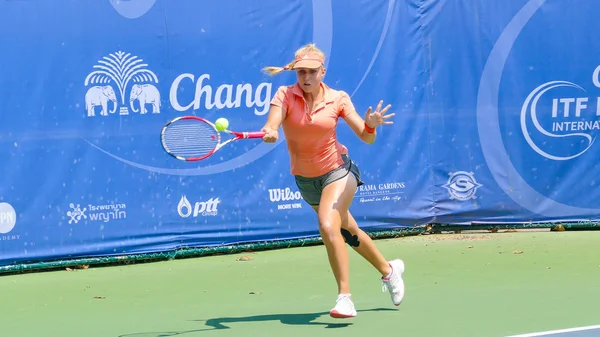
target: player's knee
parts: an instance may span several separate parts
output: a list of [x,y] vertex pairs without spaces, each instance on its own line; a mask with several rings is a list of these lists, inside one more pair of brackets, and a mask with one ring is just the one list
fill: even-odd
[[322,219],[320,216],[319,223],[319,230],[323,239],[327,240],[331,240],[333,237],[337,235],[337,231],[336,227],[332,221],[328,219],[323,217]]
[[349,231],[343,228],[341,228],[341,233],[344,238],[345,241],[349,246],[354,247],[359,247],[360,243],[357,235],[351,235],[353,234]]

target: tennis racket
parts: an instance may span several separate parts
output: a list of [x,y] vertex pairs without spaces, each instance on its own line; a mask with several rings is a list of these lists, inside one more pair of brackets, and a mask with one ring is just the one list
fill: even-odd
[[[266,134],[263,132],[238,132],[227,130],[219,131],[214,124],[207,120],[196,116],[183,116],[175,118],[164,125],[161,131],[161,142],[163,147],[166,152],[175,158],[184,161],[198,161],[208,158],[221,148],[230,143],[242,139],[256,139],[261,138]],[[223,141],[221,133],[225,133],[234,136],[224,141]]]

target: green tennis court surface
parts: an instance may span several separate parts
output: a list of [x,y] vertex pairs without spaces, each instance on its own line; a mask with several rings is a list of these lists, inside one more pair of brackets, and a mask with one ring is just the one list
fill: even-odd
[[[381,284],[375,271],[355,253],[351,251],[351,290],[359,313],[356,319],[337,320],[327,316],[336,298],[335,282],[329,268],[324,247],[318,246],[112,267],[92,267],[86,270],[44,272],[35,274],[0,276],[2,303],[0,310],[2,336],[120,337],[199,336],[371,336],[382,333],[390,336],[463,337],[505,337],[547,331],[600,325],[598,303],[600,296],[600,232],[520,232],[516,233],[433,235],[375,241],[388,259],[399,257],[405,259],[407,291],[404,303],[399,307],[392,306],[388,293],[381,292]],[[554,337],[588,337],[600,335],[600,330],[592,328],[547,335]],[[250,261],[237,261],[242,256],[251,256]]]

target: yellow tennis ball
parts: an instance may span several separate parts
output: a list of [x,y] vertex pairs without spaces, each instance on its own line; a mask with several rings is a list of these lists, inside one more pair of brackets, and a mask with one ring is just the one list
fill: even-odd
[[227,119],[225,118],[218,118],[216,121],[215,125],[217,129],[217,130],[222,131],[226,130],[228,127],[229,123]]

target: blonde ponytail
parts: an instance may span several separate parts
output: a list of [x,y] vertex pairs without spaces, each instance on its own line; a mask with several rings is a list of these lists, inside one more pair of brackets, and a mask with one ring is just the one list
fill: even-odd
[[[264,72],[271,76],[278,74],[286,70],[292,70],[295,63],[296,63],[296,59],[283,67],[268,66],[262,69]],[[325,56],[324,53],[319,49],[318,49],[314,43],[310,43],[305,45],[298,49],[295,53],[295,58],[302,54],[309,52],[317,53],[317,54],[321,55],[324,60]]]
[[263,69],[264,72],[271,76],[273,76],[282,72],[286,70],[288,70],[292,69],[293,65],[294,65],[295,61],[289,62],[286,66],[282,67],[269,66],[264,68]]

